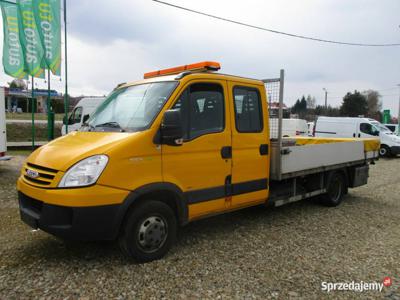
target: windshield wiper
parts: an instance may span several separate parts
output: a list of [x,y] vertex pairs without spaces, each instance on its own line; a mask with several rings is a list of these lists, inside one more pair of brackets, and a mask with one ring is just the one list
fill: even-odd
[[125,130],[120,126],[118,122],[112,121],[111,122],[107,122],[99,124],[93,127],[96,128],[101,127],[116,128],[120,129],[121,132],[125,132]]

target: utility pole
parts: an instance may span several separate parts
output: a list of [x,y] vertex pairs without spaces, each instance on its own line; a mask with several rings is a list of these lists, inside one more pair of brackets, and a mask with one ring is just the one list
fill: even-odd
[[69,104],[68,85],[68,78],[67,59],[67,2],[68,1],[64,0],[64,31],[65,39],[64,43],[65,47],[65,86],[64,103],[65,117],[66,123],[65,125],[66,129],[66,133],[68,133],[68,120]]
[[323,88],[323,90],[325,93],[325,110],[327,110],[327,98],[328,92],[326,88]]
[[398,84],[399,90],[399,101],[398,116],[398,130],[397,134],[400,135],[400,84]]

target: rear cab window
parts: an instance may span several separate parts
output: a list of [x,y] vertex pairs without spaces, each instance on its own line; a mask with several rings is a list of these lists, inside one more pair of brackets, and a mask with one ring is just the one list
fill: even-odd
[[260,94],[258,89],[250,87],[239,86],[235,86],[233,89],[234,104],[235,114],[235,122],[237,131],[243,133],[258,133],[263,131],[263,116],[261,98]]

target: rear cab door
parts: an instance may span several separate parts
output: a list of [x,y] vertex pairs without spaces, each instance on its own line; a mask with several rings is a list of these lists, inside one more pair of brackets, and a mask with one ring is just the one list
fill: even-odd
[[269,167],[270,169],[269,159],[270,151],[268,110],[265,89],[264,85],[260,85],[241,82],[229,81],[228,84],[231,114],[232,134],[232,175],[230,179],[230,192],[233,209],[265,202],[268,197]]

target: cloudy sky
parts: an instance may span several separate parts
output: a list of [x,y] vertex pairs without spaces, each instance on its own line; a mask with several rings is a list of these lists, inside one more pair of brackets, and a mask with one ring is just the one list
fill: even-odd
[[[79,0],[69,0],[68,5],[68,47],[69,87],[71,95],[105,95],[118,83],[140,79],[147,71],[205,60],[213,60],[221,62],[223,72],[255,78],[277,77],[281,68],[286,70],[285,102],[290,105],[303,94],[315,96],[319,105],[324,103],[323,87],[329,91],[328,102],[334,106],[340,105],[342,97],[347,91],[373,89],[379,90],[382,95],[383,106],[392,110],[393,114],[397,114],[399,94],[400,72],[400,47],[384,48],[355,47],[327,44],[291,38],[223,22],[158,4],[150,0]],[[251,24],[297,34],[349,42],[370,43],[400,43],[400,0],[323,0],[292,0],[268,1],[264,0],[226,1],[165,0],[171,3]],[[52,85],[62,92],[64,82],[54,77]],[[1,73],[0,84],[5,85],[11,78]],[[38,87],[45,87],[45,82],[38,80]]]

